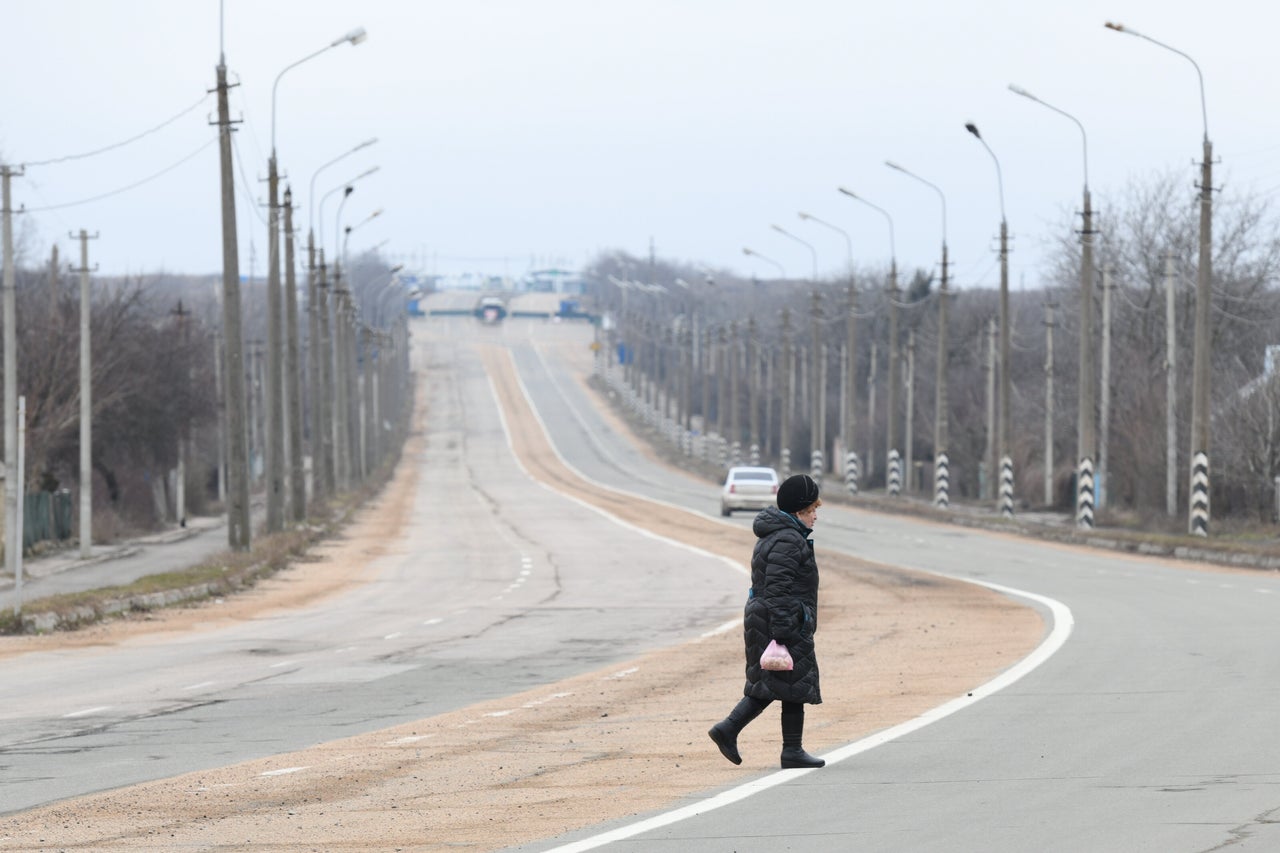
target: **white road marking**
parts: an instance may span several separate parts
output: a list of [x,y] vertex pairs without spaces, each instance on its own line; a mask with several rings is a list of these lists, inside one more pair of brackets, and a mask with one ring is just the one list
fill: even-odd
[[190,685],[184,688],[186,690],[195,690],[211,686],[217,682],[214,681],[206,681]]
[[406,736],[398,738],[388,742],[387,745],[398,745],[412,743],[432,737],[434,735],[422,735],[420,736]]
[[294,665],[298,663],[297,661],[290,660],[276,663],[269,665],[269,668],[280,668]]
[[394,632],[384,636],[383,639],[386,640],[390,640],[398,638],[402,636],[402,632]]
[[[827,753],[823,757],[830,766],[906,735],[951,715],[1013,684],[1045,662],[1065,644],[1074,627],[1074,618],[1069,608],[1060,602],[1037,594],[982,581],[940,573],[931,573],[939,576],[979,585],[1010,596],[1028,599],[1048,608],[1053,615],[1053,626],[1048,635],[1033,652],[1000,675],[964,696],[949,701],[913,719]],[[789,769],[779,771],[723,792],[708,799],[613,830],[551,849],[548,853],[578,853],[630,838],[733,804],[814,771],[814,769]]]
[[440,618],[433,618],[427,620],[422,623],[424,626],[428,626],[442,623],[444,619]]
[[702,639],[713,637],[735,629],[741,626],[743,620],[740,618],[736,618],[700,635]]
[[615,673],[602,679],[603,680],[615,680],[627,677],[639,671],[639,667],[632,667]]
[[302,771],[309,768],[306,766],[299,766],[297,767],[289,767],[270,771],[266,771],[260,774],[262,776],[277,776],[290,774]]
[[63,719],[75,718],[90,715],[107,710],[112,706],[99,706],[73,712],[63,715]]

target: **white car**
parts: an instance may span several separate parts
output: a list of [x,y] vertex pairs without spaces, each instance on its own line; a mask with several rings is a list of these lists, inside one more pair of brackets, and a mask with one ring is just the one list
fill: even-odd
[[734,467],[729,469],[722,490],[720,503],[721,515],[727,517],[735,510],[759,510],[774,505],[779,484],[778,473],[771,467]]

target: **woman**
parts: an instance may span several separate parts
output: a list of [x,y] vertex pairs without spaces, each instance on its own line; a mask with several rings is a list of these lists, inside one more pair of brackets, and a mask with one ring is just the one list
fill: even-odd
[[[778,489],[776,505],[759,512],[752,527],[758,539],[752,554],[752,585],[744,611],[744,633],[746,656],[746,681],[744,696],[727,718],[709,729],[709,735],[726,758],[736,765],[742,761],[737,748],[737,735],[775,699],[781,701],[782,768],[817,768],[826,762],[803,751],[804,704],[820,704],[819,674],[814,646],[819,578],[811,536],[820,503],[818,484],[808,475],[800,474],[787,478]],[[795,665],[791,671],[762,670],[759,659],[772,639],[787,646]]]

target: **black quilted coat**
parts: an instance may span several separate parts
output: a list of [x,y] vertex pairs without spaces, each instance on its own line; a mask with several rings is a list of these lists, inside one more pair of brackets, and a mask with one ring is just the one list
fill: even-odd
[[[744,610],[744,632],[746,659],[746,678],[745,695],[761,699],[817,704],[821,701],[814,637],[817,625],[817,600],[819,577],[812,541],[808,537],[813,532],[794,517],[773,506],[758,513],[752,528],[758,539],[752,555],[752,592]],[[759,666],[759,659],[772,638],[787,645],[795,666],[792,671],[766,671]]]

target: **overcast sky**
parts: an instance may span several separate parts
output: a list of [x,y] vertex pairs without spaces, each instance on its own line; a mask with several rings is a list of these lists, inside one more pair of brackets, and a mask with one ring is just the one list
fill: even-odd
[[[352,253],[381,244],[388,258],[421,272],[480,271],[513,275],[547,265],[579,267],[610,248],[674,258],[772,277],[776,269],[741,252],[748,245],[799,278],[811,274],[809,249],[769,228],[774,222],[816,247],[821,275],[843,272],[848,252],[840,234],[796,216],[803,210],[850,233],[856,265],[887,263],[891,246],[884,216],[837,193],[842,184],[891,212],[901,267],[936,265],[942,229],[938,198],[929,188],[883,166],[889,158],[943,188],[948,204],[948,239],[958,286],[994,285],[1000,202],[993,160],[963,126],[975,121],[1002,165],[1013,285],[1038,286],[1046,246],[1078,207],[1083,179],[1080,135],[1074,123],[1006,89],[1013,82],[1076,116],[1088,130],[1090,181],[1096,200],[1117,194],[1130,180],[1173,169],[1185,176],[1190,206],[1204,127],[1195,69],[1184,58],[1140,39],[1106,30],[1103,21],[1117,20],[1189,54],[1204,72],[1210,137],[1221,160],[1214,183],[1271,194],[1280,191],[1280,112],[1274,98],[1280,7],[1240,0],[969,0],[454,0],[268,0],[225,0],[225,48],[242,162],[237,189],[241,273],[265,266],[265,173],[271,142],[271,85],[282,69],[360,25],[369,31],[365,44],[334,48],[288,72],[279,83],[275,144],[305,231],[321,196],[373,165],[342,211]],[[100,156],[28,167],[12,187],[29,250],[45,256],[53,242],[71,260],[70,230],[97,232],[90,256],[103,273],[218,272],[222,264],[213,88],[220,41],[218,0],[1,0],[0,161],[15,164],[49,160],[118,144],[187,111],[162,129]],[[335,252],[339,192],[324,206],[325,242]],[[380,141],[315,175],[319,167],[372,136]]]

